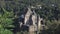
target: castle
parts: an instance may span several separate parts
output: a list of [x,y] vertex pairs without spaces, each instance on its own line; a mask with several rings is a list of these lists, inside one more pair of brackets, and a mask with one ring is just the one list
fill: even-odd
[[[37,14],[36,14],[34,10],[30,10],[32,9],[30,8],[29,7],[26,13],[27,14],[22,14],[21,17],[22,18],[24,19],[23,22],[18,22],[20,23],[20,27],[22,27],[22,25],[29,27],[28,30],[30,33],[31,34],[31,32],[40,31],[40,30],[42,27],[41,21],[43,21],[42,17],[41,19],[40,16]],[[23,29],[25,29],[24,27]]]

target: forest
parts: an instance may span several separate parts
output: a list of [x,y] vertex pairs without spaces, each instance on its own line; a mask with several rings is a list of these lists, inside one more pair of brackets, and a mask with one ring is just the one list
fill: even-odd
[[[36,13],[40,15],[40,17],[44,19],[45,25],[46,25],[44,30],[39,32],[42,34],[60,34],[60,0],[0,0],[0,34],[15,34],[15,30],[17,33],[18,34],[22,34],[22,33],[19,29],[19,24],[17,22],[20,22],[18,21],[19,19],[19,18],[26,8],[27,7],[28,7],[31,6],[29,7],[33,6],[37,8],[34,8]],[[28,34],[28,32],[25,33]]]

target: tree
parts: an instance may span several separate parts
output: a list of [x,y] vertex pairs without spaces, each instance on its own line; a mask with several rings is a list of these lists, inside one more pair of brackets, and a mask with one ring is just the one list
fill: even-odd
[[13,34],[11,30],[12,30],[13,27],[14,29],[13,20],[14,19],[12,19],[14,15],[13,11],[10,12],[6,10],[3,8],[2,9],[4,13],[2,14],[0,14],[0,34]]

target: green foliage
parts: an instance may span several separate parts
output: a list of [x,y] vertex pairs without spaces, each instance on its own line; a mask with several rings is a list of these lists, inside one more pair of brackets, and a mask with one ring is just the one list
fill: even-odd
[[0,34],[13,34],[13,32],[9,30],[5,29],[0,29]]
[[8,12],[8,11],[3,8],[2,8],[4,12],[3,16],[1,17],[13,17],[14,15],[13,11]]
[[0,14],[0,34],[12,34],[11,30],[10,32],[11,29],[9,30],[6,28],[14,28],[13,21],[12,17],[13,19],[14,17],[13,18],[14,14],[11,10],[11,12],[7,11],[3,8],[2,9],[4,13],[2,14]]
[[13,18],[12,20],[13,16],[13,12],[9,12],[4,9],[3,8],[4,14],[2,15],[0,15],[0,21],[4,28],[5,27],[6,27],[12,24],[13,24]]

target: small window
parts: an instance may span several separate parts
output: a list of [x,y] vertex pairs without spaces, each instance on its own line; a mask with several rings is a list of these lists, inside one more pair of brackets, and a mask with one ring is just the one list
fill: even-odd
[[41,22],[42,26],[44,23],[42,20]]

